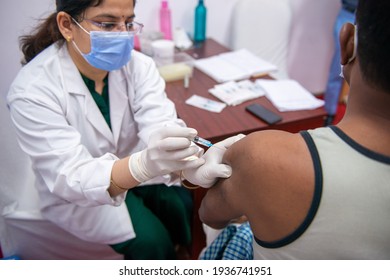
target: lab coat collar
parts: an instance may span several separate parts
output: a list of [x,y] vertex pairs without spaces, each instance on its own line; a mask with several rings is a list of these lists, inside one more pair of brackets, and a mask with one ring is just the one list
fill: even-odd
[[[83,100],[83,104],[81,104],[82,112],[86,117],[86,118],[96,130],[100,132],[110,143],[116,147],[116,143],[114,136],[90,93],[73,61],[68,52],[66,45],[63,45],[59,51],[63,73],[63,77],[64,87],[70,95],[80,95],[84,97],[79,100]],[[112,118],[111,117],[112,127],[113,131],[117,131],[118,129],[114,127],[117,120]],[[120,101],[124,107],[123,101]],[[112,99],[110,96],[110,104]],[[111,104],[109,108],[113,108]],[[119,139],[117,137],[116,135],[115,139]],[[113,101],[114,104],[118,103]],[[110,93],[110,87],[109,90]]]

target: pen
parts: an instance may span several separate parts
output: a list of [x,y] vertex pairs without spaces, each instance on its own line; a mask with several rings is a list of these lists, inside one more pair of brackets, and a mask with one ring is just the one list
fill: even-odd
[[207,147],[211,147],[213,144],[208,140],[202,138],[198,136],[195,136],[195,138],[191,140],[193,141],[193,142]]

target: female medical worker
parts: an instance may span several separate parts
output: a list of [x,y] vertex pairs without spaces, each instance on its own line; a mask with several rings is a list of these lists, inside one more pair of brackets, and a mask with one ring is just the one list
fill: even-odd
[[[133,20],[135,0],[56,0],[57,10],[31,35],[22,37],[21,42],[26,64],[21,70],[11,86],[7,99],[20,146],[31,157],[36,178],[36,186],[40,195],[41,211],[44,217],[76,236],[84,240],[110,245],[127,259],[172,259],[176,258],[174,248],[175,244],[188,245],[190,237],[189,219],[183,201],[173,187],[169,188],[162,184],[171,184],[177,180],[179,171],[188,168],[196,168],[204,163],[204,159],[183,160],[202,151],[189,140],[197,134],[196,130],[189,128],[178,118],[173,104],[164,93],[164,84],[151,58],[132,50],[134,36],[143,26]],[[141,183],[152,186],[133,188]]]

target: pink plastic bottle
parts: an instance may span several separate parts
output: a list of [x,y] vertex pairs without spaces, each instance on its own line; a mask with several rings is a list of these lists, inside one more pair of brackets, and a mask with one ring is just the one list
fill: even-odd
[[172,36],[171,17],[171,11],[168,6],[168,0],[163,0],[161,1],[160,14],[160,31],[164,34],[164,38],[170,40],[172,40]]

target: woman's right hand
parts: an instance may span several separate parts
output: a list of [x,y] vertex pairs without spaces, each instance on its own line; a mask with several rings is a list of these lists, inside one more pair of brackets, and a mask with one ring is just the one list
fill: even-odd
[[167,174],[189,168],[196,168],[204,164],[205,160],[196,156],[200,149],[195,145],[191,145],[190,139],[192,139],[197,135],[197,131],[195,129],[184,127],[172,127],[164,127],[153,132],[150,137],[147,148],[130,156],[129,163],[129,168],[132,175],[138,182],[144,182],[154,177]]

